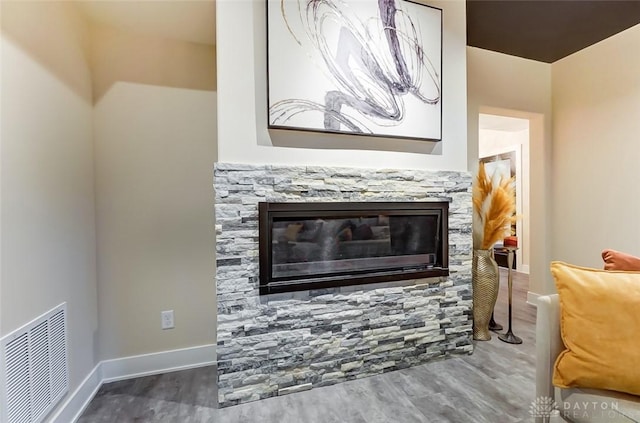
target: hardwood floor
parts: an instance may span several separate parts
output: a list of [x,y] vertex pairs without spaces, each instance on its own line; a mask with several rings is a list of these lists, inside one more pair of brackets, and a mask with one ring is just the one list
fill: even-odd
[[[222,409],[215,409],[215,369],[211,367],[188,370],[104,384],[78,421],[82,423],[140,422],[289,423],[429,423],[433,422],[482,423],[533,422],[528,412],[535,395],[535,307],[525,304],[529,276],[514,272],[513,332],[524,340],[523,344],[513,345],[502,342],[494,335],[490,341],[477,341],[474,353],[469,356],[462,356],[358,380]],[[507,328],[507,270],[501,268],[501,288],[495,311],[497,321]]]

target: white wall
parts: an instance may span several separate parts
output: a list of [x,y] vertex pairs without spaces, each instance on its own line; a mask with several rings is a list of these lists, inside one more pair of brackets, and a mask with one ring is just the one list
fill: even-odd
[[515,150],[524,145],[528,146],[529,137],[528,133],[529,129],[514,131],[509,131],[489,129],[479,129],[479,157],[485,157]]
[[94,205],[91,85],[89,68],[85,55],[87,28],[71,2],[2,2],[2,73],[0,166],[1,170],[2,259],[0,310],[1,322],[0,335],[5,335],[62,302],[68,302],[68,319],[70,388],[72,392],[97,363],[94,339],[97,325],[96,275]]
[[478,113],[484,113],[530,119],[530,248],[530,292],[539,294],[552,292],[553,288],[549,268],[551,225],[550,214],[550,203],[551,123],[552,112],[551,101],[551,65],[471,47],[467,47],[468,124],[468,167],[476,172],[478,156]]
[[[216,91],[216,65],[215,46],[207,44],[183,41],[159,36],[147,35],[92,22],[91,29],[92,40],[91,59],[94,104],[98,102],[107,91],[118,81],[122,81],[159,86],[211,91]],[[128,4],[123,2],[117,5],[124,15],[127,8],[131,8],[129,14],[135,16],[133,12],[146,3],[134,1]],[[175,3],[172,8],[177,8]]]
[[350,137],[334,137],[329,142],[332,148],[322,148],[324,141],[312,136],[300,136],[294,142],[304,143],[307,148],[275,146],[267,130],[266,69],[266,41],[265,2],[255,0],[247,1],[217,1],[218,99],[223,106],[218,109],[218,160],[222,162],[327,165],[353,167],[467,170],[466,91],[466,55],[465,50],[466,36],[465,4],[463,0],[430,1],[429,4],[443,9],[443,140],[431,154],[426,154],[429,144],[422,141],[375,141],[375,150],[363,149],[355,152],[351,149],[366,148],[360,140],[355,140]]
[[640,44],[640,25],[627,30],[552,64],[554,121],[553,176],[554,186],[552,199],[554,226],[552,259],[563,260],[586,266],[601,267],[600,251],[605,248],[612,248],[640,255],[640,198],[637,194],[640,177],[640,82],[640,56],[638,48]]
[[[213,165],[216,160],[216,124],[215,51],[213,46],[151,37],[104,27],[96,27],[93,31],[92,65],[94,70],[94,86],[98,95],[94,115],[94,134],[96,146],[96,181],[97,201],[100,358],[107,359],[215,343],[215,314],[213,188]],[[174,310],[176,329],[161,331],[159,312],[163,310]]]

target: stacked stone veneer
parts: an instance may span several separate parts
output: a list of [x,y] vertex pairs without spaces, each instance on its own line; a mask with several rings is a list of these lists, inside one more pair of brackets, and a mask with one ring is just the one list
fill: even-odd
[[[221,407],[355,379],[416,365],[455,354],[472,352],[472,314],[471,270],[472,252],[471,227],[472,222],[471,177],[467,172],[437,171],[379,170],[218,163],[215,169],[217,270],[216,274],[218,313],[217,340],[218,398]],[[258,244],[258,203],[264,201],[276,202],[361,201],[423,201],[429,199],[449,201],[449,277],[434,278],[260,296],[258,292],[259,265]]]

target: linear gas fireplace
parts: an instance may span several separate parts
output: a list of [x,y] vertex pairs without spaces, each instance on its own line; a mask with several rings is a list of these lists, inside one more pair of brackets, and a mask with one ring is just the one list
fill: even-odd
[[413,279],[448,275],[448,202],[393,202],[259,203],[260,294],[264,294],[409,279]]

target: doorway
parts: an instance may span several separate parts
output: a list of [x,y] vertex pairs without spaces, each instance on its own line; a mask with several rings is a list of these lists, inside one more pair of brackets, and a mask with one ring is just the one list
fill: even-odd
[[491,113],[479,113],[478,138],[479,142],[478,155],[480,161],[485,163],[486,170],[490,175],[496,172],[503,177],[514,177],[516,192],[516,213],[519,218],[514,226],[513,233],[517,238],[519,248],[516,254],[515,267],[516,271],[528,274],[530,266],[529,197],[530,197],[529,180],[530,119]]

